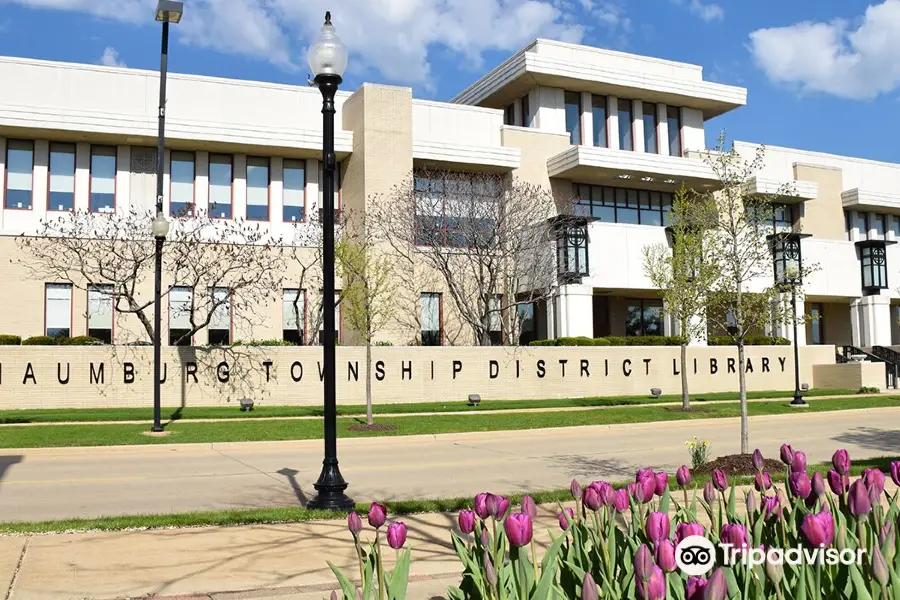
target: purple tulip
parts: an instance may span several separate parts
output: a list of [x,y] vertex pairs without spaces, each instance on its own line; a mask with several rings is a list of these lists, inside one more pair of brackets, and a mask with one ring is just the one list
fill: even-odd
[[671,540],[665,539],[656,545],[655,552],[655,558],[656,562],[663,571],[667,573],[673,572],[676,568],[675,551],[675,546]]
[[598,588],[590,572],[586,570],[582,585],[582,591],[581,600],[598,600]]
[[805,499],[809,496],[812,490],[811,480],[805,471],[798,472],[792,472],[789,477],[789,487],[793,496]]
[[759,504],[753,491],[748,491],[745,498],[745,503],[748,515],[752,515],[758,512]]
[[747,548],[747,532],[745,527],[739,524],[726,523],[722,525],[720,538],[721,543],[730,545],[734,548]]
[[461,533],[470,534],[474,531],[475,525],[475,513],[470,510],[460,510],[458,517],[458,523]]
[[504,528],[506,535],[510,542],[511,546],[520,547],[528,545],[531,541],[533,534],[533,525],[532,520],[529,515],[522,513],[513,513],[504,521]]
[[657,481],[655,475],[650,470],[650,475],[644,476],[636,483],[635,492],[637,494],[635,498],[639,503],[646,503],[653,499],[657,488]]
[[886,477],[884,473],[879,469],[865,469],[862,474],[862,478],[866,485],[869,491],[870,500],[874,504],[880,503],[880,499],[885,487]]
[[764,492],[772,487],[771,475],[767,472],[760,472],[755,475],[755,479],[754,486],[756,490],[760,492]]
[[522,498],[521,505],[521,511],[526,514],[528,514],[534,521],[537,517],[537,507],[534,501],[530,496],[527,495]]
[[703,497],[707,504],[710,504],[716,500],[716,494],[715,489],[711,480],[705,484],[703,492]]
[[682,465],[676,472],[676,480],[679,486],[684,487],[690,484],[692,477],[690,471],[686,465]]
[[496,570],[490,557],[488,552],[486,550],[483,555],[483,561],[485,576],[488,582],[492,587],[496,585],[497,579]]
[[850,486],[849,491],[848,502],[851,514],[857,517],[863,517],[869,514],[872,509],[872,504],[865,483],[862,479],[859,479]]
[[387,510],[384,504],[381,504],[376,502],[372,502],[368,514],[368,521],[371,526],[377,529],[381,527],[386,522]]
[[594,486],[589,486],[584,489],[582,499],[584,506],[591,511],[597,511],[602,505],[602,501],[598,489]]
[[330,600],[338,600],[337,592],[333,590],[331,593],[330,598]]
[[581,498],[582,494],[582,488],[580,484],[577,479],[573,479],[570,484],[570,492],[573,498],[577,500]]
[[407,527],[403,522],[394,522],[389,525],[387,531],[387,539],[390,547],[396,550],[402,548],[406,541],[407,537]]
[[650,468],[642,468],[637,470],[635,478],[635,482],[639,482],[647,478],[655,478],[655,472]]
[[363,525],[359,514],[354,511],[348,514],[347,522],[349,531],[355,537],[362,531]]
[[826,494],[826,486],[824,478],[820,471],[816,471],[813,475],[811,484],[812,488],[812,492],[815,497],[820,497]]
[[844,475],[833,469],[828,471],[827,478],[829,486],[832,492],[837,495],[841,495],[846,492],[849,486],[849,475]]
[[655,544],[665,539],[668,539],[670,534],[670,523],[668,515],[662,512],[653,512],[648,515],[646,525],[646,536]]
[[483,520],[488,518],[490,514],[487,507],[487,498],[493,494],[487,493],[480,493],[475,496],[474,503],[474,511],[477,516]]
[[559,513],[559,525],[562,530],[567,530],[572,522],[574,522],[574,512],[572,508],[567,508]]
[[698,523],[690,522],[685,523],[680,523],[676,526],[675,533],[675,539],[676,543],[679,543],[686,538],[695,535],[704,536],[706,531],[704,526]]
[[609,504],[611,486],[608,482],[602,481],[595,481],[590,484],[590,487],[594,488],[597,493],[601,507]]
[[791,462],[791,472],[806,472],[807,460],[806,456],[804,452],[798,450],[793,453],[793,458]]
[[890,466],[891,478],[895,485],[900,486],[900,461],[892,461]]
[[621,513],[628,509],[629,505],[629,499],[627,491],[623,489],[615,490],[615,495],[614,506],[617,512]]
[[641,544],[636,553],[634,559],[634,567],[635,579],[638,581],[647,581],[651,575],[654,564],[650,550],[646,544]]
[[490,535],[488,532],[487,528],[482,528],[480,535],[480,540],[483,547],[489,547],[491,542]]
[[639,596],[642,600],[663,600],[666,595],[666,580],[664,574],[660,567],[653,565],[650,577],[645,581],[638,580],[636,585]]
[[755,449],[752,455],[752,463],[754,467],[758,472],[762,472],[765,467],[765,461],[760,449]]
[[837,449],[832,458],[832,463],[836,471],[841,474],[846,475],[850,473],[851,463],[848,451],[845,449]]
[[722,568],[717,568],[709,578],[706,587],[704,591],[703,600],[724,600],[727,593],[727,582],[725,574]]
[[664,472],[656,472],[655,475],[655,494],[658,496],[663,496],[668,486],[668,474]]
[[886,586],[889,580],[889,571],[883,554],[877,545],[873,548],[873,553],[871,566],[874,579],[882,586]]
[[728,488],[728,482],[727,475],[720,469],[714,469],[712,473],[712,480],[714,488],[719,491],[723,491]]
[[708,582],[706,579],[699,577],[689,577],[689,578],[686,584],[685,600],[703,600],[704,592]]
[[834,538],[834,521],[830,512],[824,510],[816,514],[807,514],[801,525],[801,530],[807,541],[812,547],[829,546],[832,542]]
[[761,503],[765,513],[765,519],[769,519],[773,515],[780,519],[782,514],[782,505],[778,496],[764,496]]
[[788,444],[782,444],[780,448],[780,456],[781,460],[785,465],[790,466],[793,460],[793,452],[792,447]]
[[883,525],[878,538],[881,546],[893,549],[895,546],[896,537],[895,536],[895,529],[893,521],[888,520]]
[[487,497],[486,504],[490,516],[497,520],[502,520],[510,506],[510,501],[508,498],[498,495],[491,494]]

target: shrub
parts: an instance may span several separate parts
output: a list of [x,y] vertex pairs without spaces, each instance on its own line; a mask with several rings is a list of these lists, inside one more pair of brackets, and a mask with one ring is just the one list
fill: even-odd
[[56,345],[59,339],[47,336],[34,336],[25,339],[22,341],[22,345],[36,345],[40,346],[51,345]]
[[294,346],[295,344],[291,342],[280,339],[269,339],[267,340],[261,340],[235,341],[231,346],[249,346],[253,347],[262,346],[271,347],[290,346]]
[[594,345],[594,339],[583,336],[578,337],[563,337],[558,339],[558,346],[590,346]]
[[860,394],[875,394],[880,393],[880,389],[876,387],[864,386],[859,389],[857,393]]
[[529,343],[529,346],[555,346],[559,345],[558,340],[554,339],[548,339],[544,340],[535,340]]
[[16,335],[6,334],[0,334],[0,345],[21,345],[22,341],[21,337]]
[[593,343],[594,346],[610,346],[610,343],[609,339],[601,337],[602,338],[594,338]]
[[609,336],[606,338],[610,346],[624,346],[628,343],[626,337],[616,336]]
[[[770,345],[790,345],[791,341],[783,337],[761,336],[747,336],[744,340],[745,346]],[[714,336],[707,339],[707,344],[711,346],[725,346],[736,345],[736,342],[729,336]]]
[[376,341],[374,345],[377,347],[389,347],[393,346],[393,343],[389,341]]
[[56,345],[105,345],[106,343],[102,340],[89,336],[76,336],[74,337],[67,337],[57,338]]

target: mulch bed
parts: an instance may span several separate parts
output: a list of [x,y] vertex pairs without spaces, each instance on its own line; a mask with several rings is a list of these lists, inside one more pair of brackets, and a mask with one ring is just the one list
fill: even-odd
[[[756,474],[756,470],[752,463],[752,454],[736,454],[719,457],[703,465],[692,471],[695,474],[709,474],[715,469],[720,469],[729,476],[752,476]],[[782,472],[785,468],[784,464],[779,460],[773,459],[765,459],[765,470],[771,473],[777,473]]]
[[394,425],[384,424],[380,424],[376,423],[371,425],[362,424],[350,426],[348,429],[351,431],[392,431],[398,428]]

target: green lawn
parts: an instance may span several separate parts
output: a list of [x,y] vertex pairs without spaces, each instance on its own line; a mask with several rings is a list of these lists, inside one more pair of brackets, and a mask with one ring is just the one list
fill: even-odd
[[[147,426],[143,424],[98,424],[42,425],[2,428],[0,435],[0,448],[19,448],[225,442],[317,439],[322,436],[322,423],[318,420],[258,420],[211,422],[175,422],[166,427],[171,435],[164,437],[146,437]],[[345,417],[338,420],[338,433],[341,438],[530,429],[540,428],[732,417],[739,416],[739,403],[706,404],[700,411],[684,412],[663,406],[621,407],[604,410],[562,411],[527,413],[496,412],[472,415],[462,419],[455,415],[403,416],[392,418],[389,423],[397,428],[389,431],[350,431],[350,427],[361,422],[358,418]],[[811,398],[806,409],[793,409],[785,402],[749,403],[749,415],[797,414],[798,410],[809,412],[900,406],[900,396],[862,396],[854,399]]]
[[[622,406],[682,401],[680,395],[664,395],[656,399],[651,396],[625,396],[523,400],[494,400],[486,399],[477,407],[468,406],[464,401],[449,403],[439,403],[429,402],[375,405],[376,414],[403,414],[427,412],[446,412],[465,411],[475,413],[515,409]],[[152,420],[152,408],[103,408],[99,409],[44,409],[0,410],[0,424],[79,422],[147,421]],[[241,412],[237,406],[213,407],[188,407],[183,409],[163,408],[163,420],[168,421],[203,419],[322,416],[322,408],[317,406],[272,406],[260,405],[250,412]],[[699,403],[720,400],[737,400],[739,395],[735,392],[695,394],[691,401]],[[749,399],[789,397],[793,395],[793,390],[748,392]],[[815,397],[854,394],[854,390],[810,390],[804,396]],[[365,405],[338,406],[338,414],[344,416],[365,414]]]

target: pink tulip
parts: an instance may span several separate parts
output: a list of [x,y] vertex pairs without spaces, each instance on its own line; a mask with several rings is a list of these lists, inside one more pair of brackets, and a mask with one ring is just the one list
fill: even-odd
[[826,485],[824,479],[821,472],[817,471],[813,474],[812,481],[812,492],[815,497],[819,497],[823,496],[826,492]]
[[348,528],[352,535],[355,537],[362,531],[363,525],[359,514],[353,511],[348,514],[347,524],[348,522]]
[[827,478],[829,486],[832,492],[837,495],[842,495],[849,487],[849,475],[844,475],[833,469],[828,471]]
[[862,472],[862,477],[869,491],[870,500],[874,504],[880,503],[880,498],[884,490],[886,479],[885,474],[879,469],[867,469]]
[[642,600],[663,600],[666,595],[666,582],[665,575],[659,566],[654,565],[649,578],[645,581],[638,580],[636,585],[639,595]]
[[480,493],[475,496],[474,503],[474,511],[477,516],[483,520],[488,518],[490,514],[487,507],[487,498],[493,494],[487,493]]
[[758,472],[762,472],[765,467],[765,461],[760,449],[755,449],[752,455],[752,463],[754,467]]
[[581,600],[598,600],[598,591],[597,586],[590,572],[586,571],[583,579]]
[[599,502],[601,507],[609,504],[611,486],[608,482],[602,481],[594,481],[589,485],[597,491]]
[[794,452],[792,461],[791,462],[791,472],[806,472],[807,460],[806,456],[804,452],[798,450]]
[[508,498],[498,495],[490,494],[487,498],[486,503],[489,514],[496,520],[502,520],[510,506],[510,501]]
[[716,494],[714,486],[711,480],[705,484],[703,492],[703,497],[707,504],[710,504],[716,500]]
[[407,526],[402,522],[393,522],[388,526],[387,533],[387,539],[390,547],[396,550],[402,548],[406,541],[407,535]]
[[567,530],[574,521],[574,512],[572,508],[567,508],[559,513],[559,525],[562,530]]
[[760,492],[764,492],[772,487],[771,475],[767,472],[760,472],[755,475],[755,479],[754,486],[756,490]]
[[458,517],[458,524],[461,532],[468,534],[473,533],[475,526],[475,515],[473,511],[469,510],[460,510]]
[[386,521],[387,510],[385,505],[376,502],[372,502],[368,514],[368,521],[371,526],[377,529],[381,527]]
[[685,600],[704,600],[704,592],[708,582],[706,579],[699,577],[689,577],[686,584]]
[[588,510],[597,511],[602,505],[602,501],[598,489],[594,486],[589,486],[584,489],[582,499],[584,505]]
[[777,518],[781,518],[782,512],[782,505],[779,496],[764,496],[762,499],[762,505],[765,515],[765,519],[769,519],[773,514]]
[[669,538],[670,530],[670,522],[667,514],[662,512],[653,512],[648,515],[646,525],[646,535],[654,544]]
[[703,598],[705,600],[724,600],[727,593],[727,580],[724,572],[721,567],[715,570],[708,580]]
[[728,482],[727,475],[720,469],[714,469],[712,473],[712,481],[713,485],[717,491],[723,491],[728,488]]
[[570,492],[573,498],[577,500],[581,498],[582,492],[582,488],[580,484],[577,479],[573,479],[570,484]]
[[789,487],[793,496],[805,499],[809,496],[812,490],[811,480],[805,471],[800,471],[798,472],[792,472],[789,477]]
[[838,449],[834,454],[832,458],[832,463],[836,471],[841,474],[846,475],[850,473],[851,463],[848,451],[845,449]]
[[655,556],[656,562],[663,571],[667,573],[673,572],[676,568],[675,551],[675,546],[671,540],[665,539],[656,545],[655,552]]
[[809,514],[805,516],[801,526],[801,530],[807,541],[812,547],[829,546],[832,542],[834,538],[834,521],[830,512],[824,510],[816,514]]
[[793,460],[793,452],[792,447],[788,444],[783,444],[780,448],[780,456],[781,460],[785,465],[790,466]]
[[511,546],[520,547],[528,545],[533,537],[533,528],[532,519],[527,514],[521,513],[515,513],[510,515],[504,522],[504,530],[510,542]]
[[679,486],[684,487],[690,484],[692,477],[690,471],[686,465],[682,465],[676,472],[676,480]]
[[617,512],[623,512],[629,508],[629,499],[627,491],[623,489],[620,489],[615,491],[615,497],[614,506]]
[[862,479],[859,479],[850,486],[848,500],[849,508],[852,515],[858,517],[863,517],[869,514],[872,509],[872,504],[865,483]]
[[530,496],[527,495],[522,498],[521,505],[522,512],[529,515],[533,520],[537,518],[537,507],[534,501]]
[[649,548],[646,544],[641,544],[636,553],[634,559],[634,567],[635,579],[639,581],[647,581],[652,574],[652,570],[654,566],[653,558]]
[[635,482],[639,482],[646,478],[655,478],[655,472],[650,468],[640,468],[636,473]]
[[700,536],[704,536],[706,531],[704,526],[698,523],[690,522],[685,523],[680,523],[676,526],[675,533],[675,539],[676,543],[679,543],[686,538],[695,535]]
[[747,547],[747,532],[745,527],[740,524],[726,523],[722,525],[720,537],[721,544],[730,544],[733,548],[742,549]]
[[655,487],[654,491],[657,496],[663,496],[668,486],[668,474],[664,472],[656,472],[655,475]]

